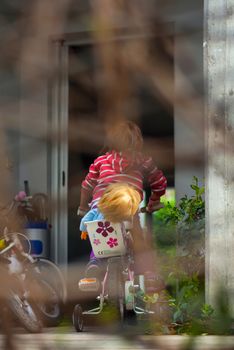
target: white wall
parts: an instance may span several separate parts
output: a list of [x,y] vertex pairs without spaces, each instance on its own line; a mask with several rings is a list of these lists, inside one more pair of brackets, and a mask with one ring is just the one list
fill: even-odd
[[[174,111],[174,124],[175,168],[175,181],[176,195],[177,201],[186,194],[189,196],[195,193],[190,187],[193,176],[198,177],[200,184],[204,183],[204,122],[203,99],[203,53],[202,49],[203,35],[202,29],[197,31],[181,35],[179,28],[176,32],[175,41],[175,91],[182,90],[185,96],[191,96],[191,103],[189,102],[184,105],[175,100]],[[186,63],[184,52],[193,67],[183,71],[183,62]],[[187,83],[190,87],[197,96],[195,100],[186,88]]]
[[49,145],[47,137],[48,119],[48,91],[47,80],[41,82],[40,87],[36,93],[33,92],[30,97],[25,94],[21,88],[20,113],[19,129],[20,131],[19,154],[19,188],[23,188],[25,180],[28,180],[30,193],[32,194],[40,192],[47,193],[48,191],[48,167]]

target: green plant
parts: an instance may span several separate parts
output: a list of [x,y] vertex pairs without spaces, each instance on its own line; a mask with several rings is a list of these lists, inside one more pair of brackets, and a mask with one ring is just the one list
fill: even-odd
[[[155,214],[154,219],[154,233],[157,246],[161,249],[169,246],[171,247],[177,245],[177,255],[183,257],[199,259],[202,266],[202,259],[204,259],[204,254],[205,222],[205,203],[203,198],[204,190],[205,192],[204,186],[199,186],[198,179],[194,175],[191,187],[194,191],[194,195],[189,198],[187,195],[181,198],[176,207],[175,203],[166,202],[164,208]],[[193,269],[191,273],[199,272]]]
[[179,288],[176,294],[174,299],[172,299],[170,305],[173,310],[173,319],[172,321],[177,333],[190,333],[194,320],[200,318],[202,308],[204,303],[201,283],[197,275],[196,274],[192,276],[187,276],[185,275],[180,279],[179,284]]
[[164,208],[154,213],[153,220],[153,231],[156,243],[160,250],[161,249],[170,247],[174,247],[176,244],[176,235],[175,233],[176,229],[176,225],[178,221],[178,213],[177,209],[175,205],[175,201],[166,201],[162,204],[164,204]]
[[[171,295],[170,304],[172,311],[172,324],[177,334],[185,333],[193,335],[204,334],[234,334],[233,319],[230,310],[229,296],[225,287],[220,285],[220,289],[216,296],[216,306],[214,311],[211,305],[205,303],[205,276],[204,269],[205,247],[205,203],[203,198],[204,192],[204,186],[199,186],[197,177],[193,177],[191,187],[195,193],[191,197],[185,196],[181,198],[176,207],[173,203],[166,203],[165,208],[155,215],[155,234],[157,245],[161,248],[166,246],[164,239],[170,237],[169,245],[175,245],[175,238],[173,242],[172,237],[176,238],[176,254],[165,269],[168,271],[167,284]],[[160,236],[166,233],[165,238]]]
[[204,240],[205,236],[205,203],[202,196],[204,193],[204,186],[199,187],[197,178],[193,176],[193,182],[191,186],[195,193],[190,199],[186,195],[179,201],[177,210],[179,218],[177,224],[178,254],[184,256],[196,258],[204,258],[204,248],[205,244]]
[[210,304],[205,304],[202,306],[201,313],[201,317],[203,320],[207,320],[211,318],[210,317],[214,314],[214,310]]
[[194,176],[191,187],[195,194],[190,197],[186,196],[182,197],[176,206],[174,203],[166,202],[164,208],[154,216],[154,229],[157,246],[164,251],[167,246],[176,247],[176,253],[174,257],[166,268],[169,272],[167,282],[171,295],[171,301],[170,305],[173,312],[172,321],[177,333],[196,333],[203,332],[205,328],[205,313],[208,318],[208,306],[205,307],[204,294],[204,250],[205,216],[205,205],[203,197],[204,193],[204,186],[199,186],[198,179]]

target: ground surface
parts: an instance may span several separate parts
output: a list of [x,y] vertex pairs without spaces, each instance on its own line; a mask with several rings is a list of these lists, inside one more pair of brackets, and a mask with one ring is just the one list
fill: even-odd
[[[73,329],[63,328],[46,329],[42,334],[27,334],[17,331],[13,338],[14,350],[24,349],[25,350],[41,350],[74,349],[89,350],[93,349],[98,350],[135,350],[139,349],[152,350],[152,349],[159,350],[180,350],[178,349],[185,350],[207,350],[211,349],[228,350],[234,349],[234,337],[201,336],[192,339],[186,336],[160,336],[138,335],[130,334],[126,335],[97,333],[92,330],[88,330],[82,333],[76,333]],[[4,349],[4,338],[1,334],[0,339],[0,349]]]

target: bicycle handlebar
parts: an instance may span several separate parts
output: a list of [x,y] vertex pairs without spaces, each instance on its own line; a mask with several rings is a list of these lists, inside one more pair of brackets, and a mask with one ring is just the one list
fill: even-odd
[[[30,241],[27,236],[21,233],[17,232],[12,232],[8,233],[8,230],[6,226],[4,229],[3,236],[5,240],[8,245],[7,247],[0,251],[0,254],[3,254],[14,247],[16,248],[19,253],[23,256],[30,255],[31,249],[31,245]],[[19,237],[19,236],[26,240],[28,245],[28,253],[24,252],[24,249]]]
[[15,242],[11,242],[8,246],[0,251],[0,255],[3,255],[4,254],[14,247],[16,244]]

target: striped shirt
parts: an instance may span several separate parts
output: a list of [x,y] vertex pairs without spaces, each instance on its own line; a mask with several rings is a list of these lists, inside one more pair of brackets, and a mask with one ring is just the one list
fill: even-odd
[[82,188],[87,191],[92,193],[93,199],[92,197],[91,207],[94,208],[108,185],[115,183],[127,183],[139,191],[139,193],[143,199],[143,181],[147,180],[151,188],[151,200],[154,201],[159,200],[161,196],[166,192],[167,181],[162,171],[157,168],[153,162],[151,157],[146,158],[140,152],[133,163],[120,152],[112,151],[98,157],[90,166],[89,171],[82,184]]

